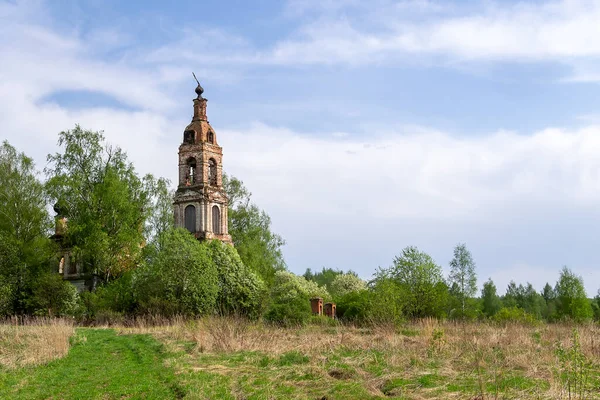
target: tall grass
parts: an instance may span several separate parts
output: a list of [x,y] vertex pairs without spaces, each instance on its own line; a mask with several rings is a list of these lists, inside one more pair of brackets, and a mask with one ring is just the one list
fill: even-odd
[[[556,348],[569,349],[573,346],[573,324],[542,324],[535,326],[519,324],[467,323],[426,319],[399,326],[384,324],[366,328],[342,325],[281,328],[235,318],[209,317],[195,321],[176,321],[162,327],[143,325],[125,328],[129,331],[153,333],[164,342],[190,342],[196,344],[192,352],[222,354],[241,352],[258,352],[274,358],[291,352],[297,352],[308,357],[313,368],[321,368],[325,362],[342,354],[347,354],[342,363],[345,367],[357,371],[356,375],[371,394],[381,394],[381,388],[400,379],[417,381],[429,375],[442,377],[448,390],[467,391],[475,398],[504,398],[507,390],[519,398],[569,398],[565,385],[565,362],[557,356]],[[591,375],[588,379],[590,385],[598,385],[600,377],[600,326],[592,324],[577,326],[577,352],[589,362]],[[428,383],[424,382],[419,390],[426,392]]]
[[[287,360],[291,354],[302,362],[285,366],[313,376],[315,385],[327,386],[332,378],[342,380],[349,375],[373,396],[407,394],[423,398],[437,398],[440,390],[449,398],[502,398],[531,398],[566,399],[575,392],[583,399],[587,393],[600,393],[600,329],[598,325],[545,324],[535,325],[455,322],[426,319],[401,325],[383,324],[366,328],[340,324],[312,325],[294,328],[283,328],[233,317],[208,317],[197,319],[148,317],[126,320],[119,326],[109,325],[121,334],[138,333],[150,334],[172,349],[186,354],[185,368],[205,370],[208,362],[227,363],[228,355],[243,353],[256,360],[240,369],[249,376],[264,373],[263,366],[278,365],[274,360]],[[66,353],[73,326],[69,321],[53,319],[37,319],[24,321],[8,321],[0,326],[0,364],[10,368],[47,362]],[[237,379],[235,368],[215,368],[222,373]]]
[[66,355],[69,349],[69,339],[74,333],[73,321],[66,319],[34,318],[11,318],[0,323],[0,366],[6,368],[17,368],[22,366],[43,364]]

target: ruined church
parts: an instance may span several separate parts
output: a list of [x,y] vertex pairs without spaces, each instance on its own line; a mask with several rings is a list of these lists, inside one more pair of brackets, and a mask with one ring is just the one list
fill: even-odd
[[175,225],[186,229],[198,239],[216,239],[231,244],[232,240],[228,232],[228,220],[227,216],[228,200],[222,183],[222,163],[223,155],[222,148],[218,145],[216,133],[208,121],[206,112],[208,100],[202,97],[204,91],[199,82],[195,90],[197,96],[193,101],[193,115],[191,123],[184,129],[182,142],[179,147],[178,160],[179,172],[178,187],[174,197],[174,211]]

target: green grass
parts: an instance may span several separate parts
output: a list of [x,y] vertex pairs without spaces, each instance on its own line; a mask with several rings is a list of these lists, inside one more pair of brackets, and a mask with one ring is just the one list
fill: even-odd
[[117,335],[113,330],[103,329],[77,329],[76,335],[72,340],[72,347],[66,357],[41,366],[25,368],[17,370],[0,370],[0,399],[101,399],[144,398],[183,398],[186,393],[185,389],[178,385],[173,370],[165,366],[166,353],[163,346],[149,335]]
[[[118,334],[112,329],[77,329],[69,352],[65,357],[40,366],[12,369],[0,369],[0,399],[257,399],[412,399],[475,398],[483,393],[489,398],[523,399],[566,398],[550,386],[551,380],[560,377],[585,381],[585,398],[595,398],[600,384],[600,369],[591,352],[588,369],[571,371],[572,362],[589,357],[572,349],[566,340],[563,364],[557,363],[554,344],[542,350],[543,342],[556,343],[536,331],[516,331],[532,343],[521,340],[498,346],[498,339],[489,342],[490,346],[475,346],[470,342],[441,342],[437,351],[430,351],[432,337],[438,332],[434,329],[427,335],[415,328],[394,335],[365,337],[361,329],[348,338],[348,332],[342,332],[332,339],[327,332],[330,327],[313,327],[319,335],[310,336],[311,330],[278,330],[281,340],[268,331],[266,346],[247,346],[246,350],[228,351],[193,342],[179,330],[152,331],[155,337],[145,334]],[[546,370],[546,375],[535,372],[525,361],[537,362],[535,355],[546,356],[544,364],[555,363],[556,370]],[[463,328],[459,327],[444,336],[450,338],[462,337]],[[311,346],[317,338],[323,338],[325,345]],[[531,357],[524,359],[520,353],[529,350]],[[300,345],[289,344],[290,338],[297,338]],[[584,343],[590,349],[589,332]],[[514,334],[507,332],[504,337],[511,340]],[[421,332],[421,336],[411,336],[414,331]]]

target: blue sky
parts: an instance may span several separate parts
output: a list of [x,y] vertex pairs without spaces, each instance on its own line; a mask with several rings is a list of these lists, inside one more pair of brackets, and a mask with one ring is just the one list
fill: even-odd
[[105,131],[108,140],[124,148],[141,173],[148,172],[175,180],[178,147],[184,126],[190,121],[195,71],[205,88],[209,118],[224,149],[224,169],[245,181],[257,203],[271,215],[274,229],[286,239],[285,257],[293,272],[324,267],[352,269],[367,279],[378,266],[388,266],[404,246],[417,245],[446,269],[455,243],[466,242],[477,262],[480,283],[491,276],[502,292],[511,279],[541,288],[546,281],[554,283],[563,264],[583,276],[590,297],[600,288],[600,253],[596,252],[600,211],[600,4],[588,1],[495,1],[359,0],[217,1],[144,1],[0,1],[0,136],[33,157],[41,170],[45,165],[45,155],[56,150],[57,133],[78,123],[87,128]]

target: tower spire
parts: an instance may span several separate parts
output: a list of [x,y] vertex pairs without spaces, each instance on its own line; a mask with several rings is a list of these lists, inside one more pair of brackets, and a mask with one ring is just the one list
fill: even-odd
[[192,72],[193,76],[197,83],[197,86],[195,90],[197,97],[198,100],[203,99],[202,96],[204,90],[200,84],[194,72]]
[[197,87],[195,88],[195,92],[197,95],[196,99],[194,99],[194,113],[192,121],[201,121],[199,120],[207,121],[206,109],[207,107],[207,99],[203,98],[202,95],[204,91],[194,72],[192,72],[193,76],[197,83]]

